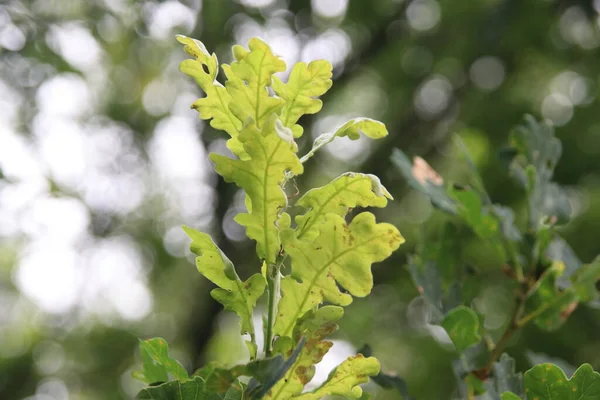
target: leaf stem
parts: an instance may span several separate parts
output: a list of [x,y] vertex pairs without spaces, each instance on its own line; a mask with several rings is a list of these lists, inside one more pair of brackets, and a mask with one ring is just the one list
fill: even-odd
[[280,298],[280,287],[281,275],[280,271],[286,256],[283,252],[278,255],[275,263],[268,266],[267,273],[268,303],[268,309],[265,333],[264,349],[266,357],[270,357],[272,352],[273,330],[276,314],[277,316],[278,305]]
[[493,363],[497,361],[504,351],[507,344],[512,337],[514,333],[522,327],[521,318],[525,307],[526,295],[526,285],[521,280],[517,296],[517,303],[506,329],[501,337],[494,347],[490,358],[487,364],[483,370],[483,376],[487,376],[493,367]]

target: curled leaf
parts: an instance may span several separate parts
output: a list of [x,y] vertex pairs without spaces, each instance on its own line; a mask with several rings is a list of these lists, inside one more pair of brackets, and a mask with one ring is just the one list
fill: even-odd
[[300,159],[303,164],[310,158],[322,147],[332,142],[335,138],[348,136],[351,140],[355,140],[359,139],[361,131],[366,136],[372,139],[379,139],[388,135],[388,131],[383,123],[369,118],[356,118],[345,123],[342,127],[338,128],[335,132],[322,134],[315,139],[312,149]]
[[359,207],[385,207],[388,199],[393,198],[374,175],[348,172],[340,176],[324,186],[310,190],[299,199],[296,204],[309,210],[306,213],[296,217],[298,238],[309,241],[318,236],[320,224],[324,221],[325,217],[328,213],[333,213],[344,217],[350,208]]

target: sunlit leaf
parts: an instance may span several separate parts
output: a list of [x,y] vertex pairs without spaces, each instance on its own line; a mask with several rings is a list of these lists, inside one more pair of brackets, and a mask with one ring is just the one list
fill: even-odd
[[200,273],[219,287],[211,291],[212,297],[223,305],[226,309],[234,312],[241,317],[241,327],[242,333],[249,333],[254,336],[254,328],[252,320],[252,314],[258,298],[263,294],[266,285],[263,275],[256,273],[245,282],[239,278],[232,263],[227,257],[214,243],[209,235],[184,226],[183,229],[192,240],[190,248],[193,253],[197,255],[196,264]]
[[441,325],[446,331],[454,344],[459,353],[471,346],[478,343],[481,339],[479,332],[479,319],[476,313],[471,309],[464,306],[460,306],[449,312],[444,318]]
[[380,364],[376,359],[371,357],[367,358],[360,354],[350,357],[331,372],[326,382],[314,391],[302,394],[294,398],[300,400],[319,400],[326,396],[338,395],[350,399],[359,399],[363,393],[362,389],[359,384],[367,382],[369,376],[373,376],[378,374],[380,369]]
[[267,87],[271,85],[273,74],[285,71],[286,65],[282,59],[274,55],[270,47],[259,38],[252,38],[249,42],[249,51],[240,45],[233,46],[233,53],[235,60],[231,65],[223,65],[223,69],[227,78],[226,87],[228,92],[234,100],[229,105],[230,110],[240,120],[245,122],[249,118],[260,128],[275,114],[279,114],[284,104],[284,99],[270,96]]
[[331,86],[332,66],[327,60],[317,60],[309,63],[300,62],[294,65],[288,79],[287,83],[283,83],[277,76],[273,76],[273,82],[272,86],[275,93],[285,101],[280,117],[284,125],[292,130],[296,138],[301,136],[303,132],[303,128],[296,123],[303,114],[314,114],[320,111],[322,106],[322,101],[316,98],[325,93]]
[[351,207],[385,207],[391,196],[375,175],[347,172],[324,186],[310,190],[295,203],[309,210],[305,213],[296,217],[298,238],[309,241],[318,236],[320,225],[328,213],[334,213],[341,216],[345,216]]
[[303,163],[313,156],[320,148],[330,143],[338,137],[347,137],[352,140],[356,140],[360,138],[361,131],[366,136],[372,139],[379,139],[388,135],[388,131],[383,123],[369,118],[357,118],[349,121],[335,131],[330,133],[324,133],[318,136],[313,143],[312,149],[300,159]]
[[182,35],[178,35],[177,40],[185,45],[183,49],[195,59],[184,60],[180,65],[180,70],[195,79],[201,89],[205,92],[206,96],[193,103],[192,107],[198,111],[201,119],[208,120],[213,128],[227,132],[231,137],[227,144],[231,151],[239,157],[244,157],[245,155],[242,145],[237,139],[238,134],[242,127],[242,120],[235,116],[229,108],[232,98],[224,86],[215,80],[218,72],[218,62],[215,54],[210,55],[203,43],[195,39],[189,38]]
[[209,156],[215,164],[217,172],[228,182],[233,182],[246,192],[247,198],[248,213],[239,214],[234,218],[237,222],[246,227],[246,235],[257,242],[257,254],[269,264],[274,263],[280,248],[279,230],[278,225],[283,209],[287,204],[287,198],[281,186],[286,178],[286,170],[294,174],[302,174],[303,167],[295,153],[297,149],[295,142],[290,143],[280,137],[275,128],[275,121],[270,121],[260,130],[253,124],[246,126],[240,134],[239,138],[249,156],[249,160],[237,160],[213,153]]
[[[292,229],[285,229],[281,234],[284,248],[292,259],[292,275],[282,281],[283,295],[279,305],[279,310],[275,325],[276,334],[289,337],[297,320],[314,306],[325,300],[337,305],[349,305],[353,296],[363,297],[370,293],[373,285],[371,264],[385,259],[405,241],[394,225],[386,223],[376,223],[374,214],[364,212],[356,216],[348,226],[343,217],[333,214],[328,214],[320,229],[320,235],[312,242],[300,241]],[[338,282],[348,293],[343,293],[338,286]]]
[[419,157],[415,157],[413,162],[400,150],[395,148],[392,153],[391,162],[413,188],[418,190],[427,196],[434,206],[450,214],[457,214],[457,207],[454,200],[448,196],[442,177],[424,160]]
[[140,354],[142,361],[142,370],[134,373],[135,378],[149,384],[169,381],[169,373],[176,379],[183,380],[188,378],[188,373],[179,362],[168,355],[168,346],[166,341],[160,337],[146,340],[140,340]]

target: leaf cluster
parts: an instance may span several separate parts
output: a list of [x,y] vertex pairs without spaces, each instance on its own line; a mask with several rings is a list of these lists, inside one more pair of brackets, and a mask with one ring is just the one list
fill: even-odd
[[[142,370],[135,376],[151,386],[141,391],[137,398],[176,399],[288,399],[311,400],[336,395],[354,399],[363,397],[360,385],[379,372],[379,361],[361,354],[350,357],[333,370],[325,382],[311,391],[304,390],[315,374],[315,368],[333,344],[324,339],[338,329],[335,322],[343,316],[343,306],[349,305],[354,298],[369,295],[373,285],[371,265],[384,260],[405,241],[393,225],[376,221],[374,214],[365,211],[349,219],[348,212],[353,208],[384,207],[391,196],[376,176],[362,173],[345,173],[324,186],[307,191],[295,203],[301,210],[293,220],[287,210],[293,206],[285,191],[285,184],[304,172],[303,165],[322,147],[339,137],[357,140],[361,133],[375,140],[387,135],[385,124],[364,117],[350,120],[335,131],[324,133],[315,140],[312,149],[303,156],[299,156],[296,141],[305,132],[298,122],[303,115],[317,113],[323,105],[318,98],[331,87],[332,66],[326,61],[300,62],[293,67],[285,83],[276,74],[286,71],[285,62],[275,55],[267,44],[258,38],[251,39],[247,49],[238,45],[233,47],[233,63],[220,65],[227,80],[222,84],[216,80],[219,64],[215,54],[210,54],[200,41],[182,36],[177,37],[192,58],[181,62],[180,70],[195,79],[205,96],[193,103],[201,119],[210,120],[211,126],[228,134],[227,147],[232,155],[211,153],[210,158],[220,176],[244,191],[246,210],[235,217],[235,221],[245,228],[247,237],[256,243],[257,272],[244,281],[239,277],[233,264],[208,235],[189,227],[183,228],[192,241],[190,250],[195,254],[197,270],[217,286],[211,293],[212,297],[241,318],[241,334],[248,337],[249,363],[235,366],[206,365],[189,377],[183,368],[166,354],[166,343],[160,339],[150,339],[141,343]],[[258,351],[254,315],[256,304],[263,295],[267,297],[267,309],[263,319],[264,349]]]
[[[561,144],[550,125],[526,115],[525,122],[510,133],[509,146],[499,153],[510,175],[524,191],[527,199],[526,216],[523,220],[516,220],[514,211],[509,207],[493,203],[473,162],[459,136],[454,139],[468,171],[466,182],[447,182],[423,158],[415,157],[411,160],[402,151],[394,149],[391,162],[411,186],[428,197],[432,205],[450,217],[435,243],[427,243],[410,259],[409,270],[428,311],[425,323],[441,325],[454,347],[455,359],[453,366],[457,384],[455,398],[467,399],[538,400],[563,399],[600,399],[600,375],[587,364],[582,365],[569,380],[558,366],[550,364],[539,364],[522,374],[515,372],[514,360],[503,351],[515,332],[531,322],[544,331],[558,330],[579,304],[597,302],[599,295],[597,288],[600,277],[600,257],[585,265],[579,261],[556,229],[569,220],[570,210],[566,194],[558,184],[552,181],[554,169],[561,155]],[[491,331],[485,328],[485,311],[478,308],[474,299],[484,278],[475,268],[466,265],[455,250],[453,239],[457,226],[467,226],[484,246],[500,261],[496,269],[505,274],[513,293],[511,314],[501,330]]]

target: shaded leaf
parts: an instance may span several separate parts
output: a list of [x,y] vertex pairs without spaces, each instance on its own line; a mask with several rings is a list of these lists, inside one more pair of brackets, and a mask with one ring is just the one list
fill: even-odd
[[505,238],[512,241],[520,241],[522,237],[521,233],[515,224],[515,217],[514,212],[511,208],[495,204],[492,207],[492,212],[495,214],[499,221],[501,230]]
[[519,396],[513,393],[507,392],[501,394],[501,400],[520,400],[523,399]]
[[598,291],[597,284],[600,279],[600,257],[597,257],[592,263],[584,265],[576,271],[571,277],[571,279],[574,289],[582,302],[590,302],[599,298],[600,294]]
[[146,340],[140,340],[140,354],[142,361],[142,370],[134,372],[133,376],[137,379],[148,384],[153,384],[159,382],[165,382],[169,380],[169,373],[176,379],[183,380],[188,378],[188,373],[179,362],[168,355],[168,344],[163,338],[154,338]]
[[571,285],[570,278],[573,273],[583,265],[583,264],[577,256],[571,247],[562,237],[555,235],[545,251],[545,256],[552,261],[562,261],[565,266],[565,272],[558,280],[559,287],[563,289]]
[[294,398],[300,400],[319,400],[326,396],[338,395],[350,399],[359,399],[363,393],[362,389],[359,384],[367,382],[369,376],[377,375],[380,369],[380,364],[374,357],[366,358],[362,355],[358,354],[347,359],[330,373],[328,379],[318,388],[311,392],[302,394]]
[[582,364],[569,380],[562,370],[553,364],[546,363],[535,366],[524,374],[524,389],[528,399],[549,400],[591,400],[600,398],[600,374],[594,371],[589,364]]
[[[376,376],[372,376],[371,379],[380,386],[386,389],[394,389],[398,391],[401,395],[403,400],[414,400],[412,396],[410,396],[406,382],[398,376],[384,373],[385,372],[380,371]],[[371,357],[372,353],[371,347],[367,344],[357,352],[367,357]]]
[[259,297],[263,294],[266,284],[264,277],[260,274],[255,274],[244,282],[240,280],[231,261],[227,257],[216,245],[209,235],[185,226],[182,228],[192,240],[190,248],[193,253],[197,255],[196,264],[199,272],[219,287],[211,291],[211,296],[223,305],[226,309],[234,312],[241,317],[241,333],[249,333],[254,336],[254,328],[252,320],[253,310]]
[[319,233],[320,224],[325,220],[325,216],[330,212],[344,217],[351,207],[385,207],[388,199],[393,199],[375,175],[349,172],[343,174],[324,186],[310,190],[299,199],[296,204],[307,209],[305,213],[296,217],[298,238],[309,241],[313,240]]
[[555,167],[562,153],[562,146],[560,140],[555,137],[553,127],[545,123],[540,123],[528,114],[525,118],[525,124],[517,127],[511,133],[510,140],[511,150],[505,153],[510,159],[509,170],[511,175],[528,191],[530,215],[530,226],[538,229],[543,218],[547,217],[555,223],[564,223],[568,221],[570,214],[570,207],[565,194],[560,187],[551,181]]
[[497,393],[511,392],[519,395],[523,395],[523,378],[521,373],[515,373],[515,360],[505,353],[503,353],[497,362],[493,363],[492,369],[494,386]]
[[[337,330],[338,326],[334,323],[343,316],[343,308],[335,306],[326,306],[314,311],[310,311],[306,314],[298,321],[294,330],[294,339],[301,337],[306,338],[306,344],[290,369],[288,370],[283,379],[276,384],[266,398],[274,400],[281,399],[287,399],[300,394],[307,383],[311,381],[315,372],[315,365],[319,363],[333,344],[331,341],[322,341],[324,337],[328,336]],[[276,350],[283,351],[288,351],[286,348],[290,338],[281,336],[275,346]]]
[[459,306],[448,313],[444,318],[441,325],[446,331],[454,344],[458,352],[460,353],[469,347],[478,343],[481,339],[479,332],[479,319],[476,313],[470,308],[463,306]]
[[392,163],[412,187],[427,195],[434,206],[446,212],[454,215],[457,214],[457,207],[454,200],[449,197],[443,184],[443,179],[421,157],[414,157],[414,163],[400,150],[395,148],[392,153],[391,160]]
[[457,210],[459,215],[473,230],[477,235],[484,239],[488,239],[497,235],[499,230],[499,224],[497,218],[492,214],[488,208],[483,206],[480,196],[475,192],[471,190],[465,190],[453,188],[449,190],[451,197],[455,199],[459,206]]
[[[183,381],[178,381],[178,380],[167,382],[158,386],[155,386],[143,389],[137,394],[136,399],[151,400],[219,400],[223,398],[214,393],[207,393],[204,389],[204,380],[200,377],[196,377],[191,380]],[[241,400],[241,396],[236,398],[231,398],[231,400],[237,399]]]
[[303,163],[313,156],[320,148],[330,143],[337,137],[347,137],[352,140],[356,140],[360,138],[361,131],[366,136],[372,139],[379,139],[388,135],[388,131],[383,123],[369,118],[357,118],[349,121],[332,133],[325,133],[318,136],[313,143],[312,149],[300,159]]
[[257,399],[262,399],[279,381],[283,379],[286,374],[295,363],[304,347],[306,342],[306,338],[302,337],[299,341],[294,350],[287,359],[283,359],[282,355],[278,355],[270,359],[266,359],[254,361],[248,364],[246,368],[246,374],[254,377],[261,384],[251,388],[249,387],[248,395],[250,400]]
[[246,235],[257,242],[257,254],[269,264],[273,264],[280,250],[279,227],[282,210],[287,204],[287,198],[281,186],[286,178],[286,171],[296,174],[302,174],[303,168],[295,153],[297,146],[293,143],[288,143],[277,134],[274,119],[260,130],[253,124],[247,125],[240,134],[239,138],[250,158],[249,160],[234,160],[221,155],[211,154],[210,158],[215,164],[217,172],[228,182],[233,182],[246,192],[248,213],[238,214],[234,219],[240,224],[246,227]]
[[[333,214],[328,214],[321,228],[319,237],[312,242],[306,242],[298,239],[292,229],[282,230],[281,235],[284,249],[292,257],[292,274],[282,280],[283,295],[279,304],[279,310],[274,329],[276,334],[282,336],[290,336],[297,320],[316,305],[325,300],[338,305],[349,305],[353,296],[363,297],[370,293],[373,283],[371,264],[385,259],[405,241],[394,225],[386,223],[376,223],[374,214],[364,212],[356,216],[348,226],[343,217]],[[341,292],[337,283],[349,292],[345,293]]]
[[322,95],[331,87],[332,67],[328,61],[324,60],[317,60],[309,63],[300,62],[295,64],[286,83],[282,83],[278,76],[273,76],[273,81],[272,86],[275,93],[285,101],[280,117],[284,125],[292,130],[295,138],[302,136],[303,128],[296,123],[303,114],[314,114],[320,111],[322,107],[322,101],[316,98]]

